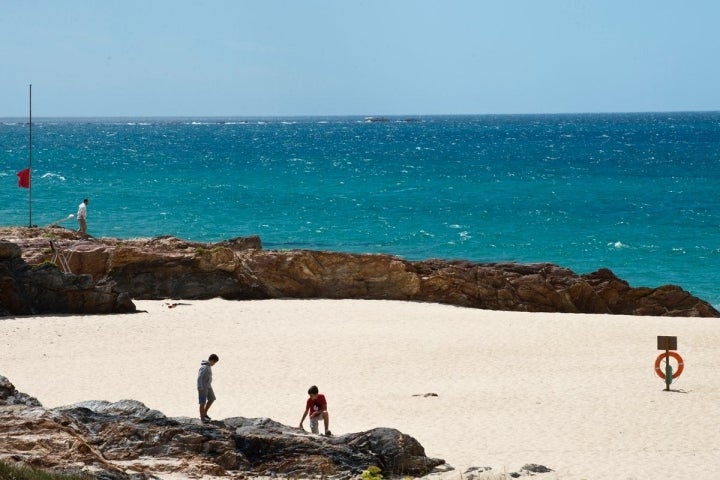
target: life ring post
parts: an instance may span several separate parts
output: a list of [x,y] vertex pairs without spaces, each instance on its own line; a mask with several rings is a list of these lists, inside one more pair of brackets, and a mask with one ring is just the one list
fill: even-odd
[[[676,352],[670,350],[677,350],[677,336],[657,336],[657,350],[664,350],[664,354],[662,353],[656,358],[655,365],[655,370],[658,376],[664,379],[666,386],[666,391],[670,391],[670,385],[673,379],[677,378],[683,371],[684,367],[684,363],[682,357]],[[670,357],[673,357],[678,363],[678,367],[677,371],[673,372],[673,368],[670,364]],[[660,366],[663,359],[665,360],[665,371],[663,372]]]

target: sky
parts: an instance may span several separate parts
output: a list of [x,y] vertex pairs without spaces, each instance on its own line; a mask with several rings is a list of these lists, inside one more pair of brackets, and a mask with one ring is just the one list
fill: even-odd
[[720,0],[279,0],[0,0],[0,117],[27,117],[29,87],[32,83],[33,117],[238,116],[242,117],[275,116],[486,114],[720,110]]

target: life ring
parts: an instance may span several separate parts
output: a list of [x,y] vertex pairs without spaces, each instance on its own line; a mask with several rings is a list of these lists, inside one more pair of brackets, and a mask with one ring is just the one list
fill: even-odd
[[[675,359],[678,363],[677,370],[673,372],[672,378],[675,379],[681,375],[684,369],[684,363],[682,357],[676,352],[670,350],[669,356]],[[661,362],[665,359],[667,353],[662,353],[656,358],[654,367],[656,373],[661,379],[665,380],[665,373],[660,367]]]

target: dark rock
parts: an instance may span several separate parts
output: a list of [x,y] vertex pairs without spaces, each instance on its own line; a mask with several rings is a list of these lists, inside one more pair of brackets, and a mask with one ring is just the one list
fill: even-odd
[[336,437],[322,437],[280,424],[269,419],[247,419],[239,417],[225,420],[225,425],[235,427],[237,448],[254,471],[264,474],[279,473],[292,476],[335,475],[345,472],[358,474],[372,465],[379,467],[386,474],[423,476],[445,461],[427,457],[422,446],[413,438],[394,429],[378,428],[364,432],[348,434]]
[[[0,239],[0,315],[24,315],[50,313],[125,313],[135,311],[135,306],[127,292],[119,291],[111,280],[95,281],[91,275],[64,273],[51,263],[49,258],[39,264],[29,265],[20,255],[21,249],[15,244]],[[43,241],[48,255],[52,255],[48,240]]]
[[374,465],[380,468],[384,474],[421,476],[426,474],[445,461],[426,457],[424,448],[415,439],[392,428],[377,428],[365,432],[348,434],[337,437],[321,437],[279,424],[268,419],[246,419],[238,418],[225,420],[225,425],[236,425],[236,438],[238,451],[242,453],[254,470],[262,474],[279,473],[293,476],[324,475],[336,475],[343,472],[359,474],[369,466]]
[[554,471],[543,465],[533,464],[525,464],[521,469],[521,471],[526,471],[532,473],[546,473]]
[[22,405],[30,407],[40,407],[41,403],[35,398],[23,393],[17,391],[12,383],[4,376],[0,375],[0,405]]
[[10,260],[20,258],[21,254],[21,250],[19,246],[13,243],[7,242],[0,242],[0,261],[5,260]]
[[492,467],[485,466],[481,467],[474,466],[469,468],[464,472],[463,477],[469,480],[475,480],[482,477],[479,476],[486,472],[492,471]]
[[134,400],[124,400],[117,402],[89,401],[52,409],[45,409],[33,398],[17,392],[7,378],[0,378],[0,458],[9,458],[33,467],[61,471],[77,470],[79,466],[97,478],[117,479],[150,478],[157,474],[173,473],[188,477],[282,475],[295,477],[332,476],[336,478],[352,478],[373,465],[382,469],[384,476],[402,475],[423,476],[445,461],[427,457],[422,446],[413,438],[394,429],[382,428],[334,437],[322,437],[266,419],[251,419],[239,417],[203,424],[192,418],[171,418]]

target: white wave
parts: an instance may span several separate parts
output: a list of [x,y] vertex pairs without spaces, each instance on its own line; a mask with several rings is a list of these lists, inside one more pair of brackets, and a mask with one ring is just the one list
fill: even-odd
[[40,177],[43,179],[56,179],[62,181],[66,181],[65,177],[59,174],[49,172],[44,174]]
[[628,248],[629,246],[625,244],[620,241],[615,241],[617,242],[612,242],[608,243],[608,246],[617,249]]

